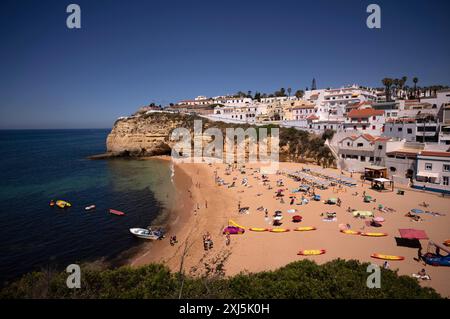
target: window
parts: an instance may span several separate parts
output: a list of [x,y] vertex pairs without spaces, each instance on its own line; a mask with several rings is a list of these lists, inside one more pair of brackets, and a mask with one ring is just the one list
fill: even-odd
[[378,149],[381,150],[383,149],[383,146],[382,145],[378,145]]
[[372,130],[375,130],[376,128],[374,124],[372,127]]
[[390,167],[390,171],[392,172],[396,172],[396,167]]
[[446,172],[450,172],[450,165],[448,164],[444,164],[443,167],[443,171]]
[[361,156],[360,159],[361,162],[365,162],[366,161],[366,157],[365,156]]
[[372,116],[374,117],[371,119],[376,120],[376,116]]
[[432,169],[432,163],[425,163],[425,170],[431,171]]
[[357,147],[363,147],[363,143],[357,143]]
[[364,130],[366,130],[366,125],[363,125],[362,128]]
[[388,128],[390,129],[390,132],[392,132],[392,127]]
[[449,176],[443,176],[443,185],[448,186],[449,184]]
[[399,127],[398,130],[398,132],[402,132],[402,127]]
[[407,129],[407,134],[412,134],[412,129],[410,128]]

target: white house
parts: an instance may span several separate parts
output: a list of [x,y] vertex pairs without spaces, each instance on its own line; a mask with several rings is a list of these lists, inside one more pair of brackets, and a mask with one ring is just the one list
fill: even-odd
[[344,130],[352,130],[370,134],[379,135],[382,133],[385,121],[384,112],[383,110],[377,110],[370,108],[366,108],[364,109],[354,109],[349,112],[346,116],[344,124]]
[[417,156],[417,171],[415,180],[413,186],[414,188],[423,189],[444,193],[450,193],[450,152],[428,151],[422,151]]

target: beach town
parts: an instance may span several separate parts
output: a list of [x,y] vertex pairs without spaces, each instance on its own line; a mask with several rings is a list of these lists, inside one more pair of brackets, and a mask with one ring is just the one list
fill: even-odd
[[[449,296],[450,263],[450,223],[449,200],[450,157],[447,128],[449,124],[450,91],[446,89],[416,93],[416,98],[406,91],[392,90],[391,96],[355,85],[338,89],[305,91],[302,97],[274,97],[260,102],[247,98],[226,98],[223,104],[214,106],[211,114],[204,114],[204,97],[162,109],[150,105],[143,109],[144,113],[172,112],[197,115],[215,121],[258,124],[269,123],[308,131],[313,134],[320,134],[330,129],[335,131],[333,136],[325,142],[335,159],[336,166],[325,167],[309,162],[280,162],[278,170],[271,174],[264,173],[262,163],[235,164],[182,161],[175,164],[175,182],[178,191],[177,208],[168,225],[170,240],[154,242],[132,259],[131,264],[137,266],[160,261],[176,271],[181,269],[191,275],[202,275],[206,271],[220,271],[227,275],[276,269],[294,261],[308,259],[321,263],[339,258],[370,262],[389,269],[398,270],[399,274],[417,278],[421,285],[432,287],[444,296]],[[169,156],[160,157],[172,161]],[[266,113],[260,110],[261,103]]]

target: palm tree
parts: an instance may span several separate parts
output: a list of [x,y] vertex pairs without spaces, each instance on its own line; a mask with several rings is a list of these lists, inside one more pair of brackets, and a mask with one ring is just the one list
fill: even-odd
[[399,84],[399,79],[395,78],[393,81],[394,91],[396,97],[397,95]]
[[385,87],[385,91],[386,101],[390,101],[391,99],[391,87],[393,83],[393,80],[390,78],[383,78],[382,81],[382,83]]
[[418,78],[416,77],[413,78],[414,88],[414,97],[417,98],[417,88]]

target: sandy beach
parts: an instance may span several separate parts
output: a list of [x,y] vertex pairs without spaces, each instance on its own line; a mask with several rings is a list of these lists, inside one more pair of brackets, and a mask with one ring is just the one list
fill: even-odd
[[[358,260],[383,265],[383,260],[371,258],[371,254],[376,253],[405,256],[404,261],[389,261],[390,269],[398,269],[399,274],[410,276],[424,268],[431,277],[430,281],[421,281],[421,285],[433,287],[443,296],[450,297],[450,267],[439,267],[427,266],[416,260],[418,249],[397,246],[394,236],[400,238],[399,229],[408,228],[424,230],[430,239],[438,243],[450,239],[450,198],[427,192],[405,189],[404,195],[397,195],[397,186],[393,192],[378,192],[370,189],[370,182],[361,183],[358,173],[352,177],[359,182],[355,187],[330,187],[325,190],[316,189],[315,193],[321,196],[321,201],[310,200],[307,205],[299,205],[301,193],[291,194],[291,190],[297,188],[300,183],[284,175],[268,175],[268,182],[265,186],[258,171],[259,164],[246,164],[245,174],[234,168],[228,176],[225,164],[201,164],[183,163],[175,165],[174,181],[177,189],[177,207],[171,215],[168,227],[169,231],[165,240],[147,244],[130,262],[133,267],[153,262],[162,262],[174,271],[183,270],[186,274],[199,275],[209,272],[224,272],[227,276],[243,272],[255,272],[276,269],[291,262],[307,258],[320,264],[337,258]],[[385,218],[380,229],[367,225],[367,219],[356,218],[347,211],[348,207],[358,210],[374,212],[376,216]],[[243,235],[231,235],[231,243],[227,246],[222,232],[231,220],[247,229]],[[384,237],[369,237],[343,234],[338,230],[348,223],[352,230],[363,232],[383,232],[389,234]],[[443,217],[420,213],[422,221],[416,222],[404,215],[415,208],[441,213]],[[280,170],[298,170],[317,166],[298,163],[280,163]],[[249,231],[248,227],[275,228],[286,228],[292,231],[280,233]],[[325,249],[327,253],[317,256],[298,256],[299,250]],[[282,226],[272,227],[272,216],[277,209],[283,212]],[[212,250],[204,250],[203,236],[208,231],[214,243]],[[325,221],[321,213],[336,212],[336,221]],[[323,199],[340,198],[341,206],[324,204]],[[318,229],[311,231],[293,231],[298,226],[313,226]],[[275,196],[278,189],[284,189],[284,204]],[[363,201],[363,191],[377,201],[368,203]],[[300,215],[304,219],[299,223],[292,222],[292,215]],[[215,174],[229,184],[220,186],[216,182]],[[175,234],[179,242],[171,246],[168,239]],[[378,211],[378,204],[391,208],[391,212]],[[421,240],[424,254],[429,240]],[[269,218],[265,218],[264,210],[256,210],[261,206],[267,209]],[[239,213],[239,207],[248,207],[248,213]],[[295,204],[290,204],[290,195],[296,195]],[[285,185],[278,187],[276,181],[281,179]],[[247,186],[241,184],[243,178],[248,178]],[[430,207],[424,208],[419,205],[425,201]],[[234,180],[236,187],[228,187]],[[296,213],[287,213],[291,209],[296,209]],[[333,173],[340,173],[334,169],[328,169]]]

